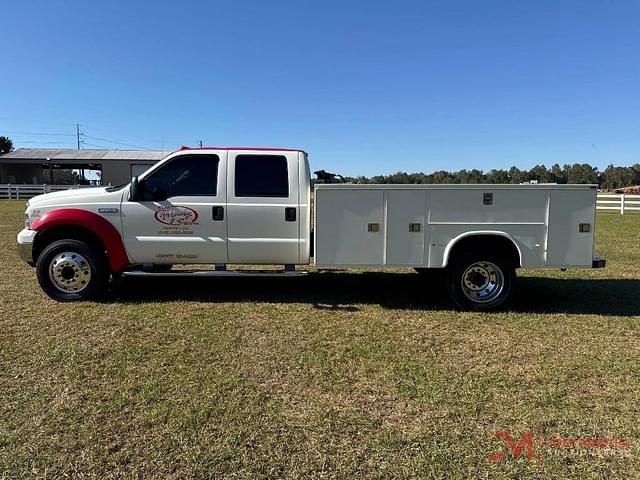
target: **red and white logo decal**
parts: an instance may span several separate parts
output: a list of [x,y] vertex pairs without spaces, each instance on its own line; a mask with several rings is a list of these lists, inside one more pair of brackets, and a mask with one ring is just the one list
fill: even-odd
[[164,224],[177,226],[184,225],[197,225],[198,213],[191,208],[184,206],[162,206],[155,213],[156,220]]

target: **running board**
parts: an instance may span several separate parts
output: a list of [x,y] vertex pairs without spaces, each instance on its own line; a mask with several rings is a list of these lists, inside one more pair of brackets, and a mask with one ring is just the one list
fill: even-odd
[[304,276],[308,274],[308,271],[282,270],[172,270],[164,272],[159,272],[136,270],[124,271],[120,274],[125,277],[285,277]]

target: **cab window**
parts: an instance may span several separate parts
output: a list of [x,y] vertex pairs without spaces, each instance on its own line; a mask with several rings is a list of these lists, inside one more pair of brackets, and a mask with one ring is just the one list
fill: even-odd
[[289,197],[289,188],[287,162],[286,157],[279,155],[237,155],[235,163],[235,197]]
[[144,200],[149,201],[164,197],[169,198],[177,196],[215,196],[217,192],[217,184],[219,157],[215,155],[193,154],[195,155],[181,155],[148,176],[143,183]]

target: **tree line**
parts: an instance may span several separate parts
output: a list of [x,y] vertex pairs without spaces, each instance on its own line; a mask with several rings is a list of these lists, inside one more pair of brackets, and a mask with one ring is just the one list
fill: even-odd
[[476,169],[469,170],[465,169],[453,172],[442,170],[427,174],[422,172],[413,173],[399,172],[389,175],[378,175],[370,177],[361,176],[355,177],[344,177],[347,182],[366,184],[370,183],[375,184],[475,184],[479,183],[502,184],[518,184],[528,182],[568,184],[599,184],[600,188],[612,190],[623,187],[640,184],[640,163],[627,167],[610,165],[601,173],[597,168],[585,163],[581,164],[576,163],[571,165],[567,164],[562,166],[555,164],[548,168],[543,165],[537,165],[529,170],[522,170],[514,166],[507,170],[501,169],[493,169],[487,172]]

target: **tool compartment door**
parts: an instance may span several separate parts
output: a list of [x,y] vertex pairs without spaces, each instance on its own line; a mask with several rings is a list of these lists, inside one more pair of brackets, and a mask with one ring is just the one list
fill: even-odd
[[385,265],[394,266],[419,266],[425,264],[424,254],[425,248],[425,237],[428,233],[425,223],[427,190],[408,190],[400,189],[394,190],[390,189],[385,191],[385,207],[386,227],[385,250]]
[[550,191],[547,249],[547,266],[562,267],[591,267],[592,262],[595,219],[596,189],[555,189]]
[[321,266],[344,265],[382,265],[384,250],[384,226],[383,205],[384,199],[382,190],[358,189],[335,189],[318,187],[315,192],[316,212],[315,223],[315,244],[316,264]]

